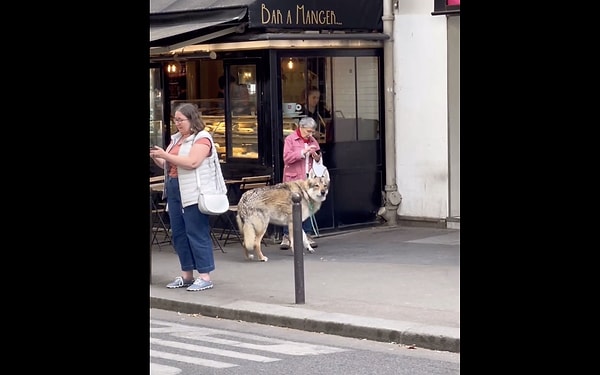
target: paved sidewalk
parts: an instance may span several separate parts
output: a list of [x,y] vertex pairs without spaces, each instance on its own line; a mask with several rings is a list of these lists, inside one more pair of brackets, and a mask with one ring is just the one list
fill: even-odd
[[245,261],[240,243],[233,242],[224,247],[225,253],[215,250],[216,270],[211,273],[214,289],[192,293],[183,289],[168,289],[164,286],[180,273],[178,259],[171,246],[153,247],[151,263],[152,270],[150,290],[151,307],[215,317],[253,322],[337,335],[410,345],[427,349],[460,352],[460,230],[400,226],[369,228],[323,234],[317,241],[319,246],[313,254],[304,253],[303,264],[304,293],[297,289],[293,253],[281,250],[277,244],[263,245],[263,253],[269,258],[268,262]]

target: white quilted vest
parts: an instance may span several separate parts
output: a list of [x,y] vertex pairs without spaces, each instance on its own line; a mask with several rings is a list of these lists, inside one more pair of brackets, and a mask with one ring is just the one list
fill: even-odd
[[[205,185],[215,186],[217,185],[216,176],[209,166],[212,154],[216,152],[211,134],[204,130],[191,137],[186,138],[180,147],[179,154],[183,156],[188,155],[194,142],[200,138],[208,138],[211,143],[211,153],[201,164],[197,169],[185,169],[178,166],[177,169],[180,192],[182,203],[182,207],[186,207],[194,204],[198,204],[199,190],[196,177],[196,170],[198,170],[200,178],[203,182],[211,182]],[[179,137],[176,138],[175,134],[173,138],[176,142]]]

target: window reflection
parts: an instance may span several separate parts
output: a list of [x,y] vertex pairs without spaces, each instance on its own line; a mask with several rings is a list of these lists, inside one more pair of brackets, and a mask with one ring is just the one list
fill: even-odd
[[332,139],[328,135],[328,128],[331,124],[332,119],[331,100],[331,57],[309,57],[305,58],[283,57],[280,61],[282,76],[282,103],[291,103],[293,107],[299,106],[297,111],[293,113],[282,110],[284,136],[288,134],[295,129],[300,118],[304,116],[311,116],[319,126],[314,136],[322,143]]

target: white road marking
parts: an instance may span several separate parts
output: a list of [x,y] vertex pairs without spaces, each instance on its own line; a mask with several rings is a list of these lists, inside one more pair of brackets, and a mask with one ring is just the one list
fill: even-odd
[[[282,354],[298,356],[307,355],[316,355],[333,353],[347,351],[344,349],[331,347],[290,341],[285,341],[274,339],[266,339],[257,335],[251,340],[270,341],[273,343],[267,344],[258,344],[246,343],[239,341],[219,338],[211,336],[200,336],[196,335],[192,332],[174,333],[173,336],[223,345],[229,345],[237,348],[241,348],[264,351]],[[227,332],[226,335],[233,336],[238,336],[238,334],[233,332]]]
[[[218,355],[258,362],[271,362],[278,361],[281,359],[267,357],[258,355],[248,354],[228,350],[218,349],[203,346],[184,343],[176,341],[172,341],[155,338],[151,338],[150,343],[152,344],[165,346],[180,349],[191,351]],[[153,349],[157,349],[154,345]]]
[[183,371],[180,369],[175,367],[169,366],[153,363],[151,361],[150,366],[150,375],[176,375],[181,373]]
[[[348,349],[270,338],[252,334],[187,325],[150,319],[150,335],[166,334],[172,337],[228,346],[238,349],[247,349],[294,356],[327,354],[348,351]],[[279,361],[283,359],[247,353],[242,350],[230,350],[201,345],[154,337],[150,337],[151,348],[150,357],[158,358],[202,366],[217,368],[239,367],[239,365],[226,362],[204,359],[197,357],[165,352],[156,349],[162,346],[197,353],[203,353],[263,363]],[[182,371],[174,367],[155,364],[151,364],[151,375],[176,375]]]

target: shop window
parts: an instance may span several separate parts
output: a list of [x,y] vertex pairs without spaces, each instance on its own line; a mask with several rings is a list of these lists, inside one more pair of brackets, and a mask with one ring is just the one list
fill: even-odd
[[[307,116],[313,117],[319,126],[316,136],[320,143],[359,141],[379,139],[380,126],[379,115],[379,86],[380,78],[378,57],[371,56],[347,57],[283,57],[280,61],[282,84],[282,101],[283,135],[285,136],[294,131],[300,118]],[[294,110],[296,104],[300,105]]]
[[379,139],[379,80],[379,62],[377,57],[369,56],[365,57],[333,57],[333,85],[334,89],[333,104],[335,111],[334,125],[335,133],[334,137],[335,142],[341,142],[358,141]]
[[[256,64],[229,65],[229,79],[223,79],[225,73],[222,61],[213,62],[194,62],[188,63],[188,72],[197,71],[200,79],[190,79],[192,75],[188,76],[187,84],[188,98],[171,100],[171,114],[179,103],[188,102],[197,105],[201,113],[207,130],[212,136],[220,158],[224,162],[232,158],[237,158],[245,160],[258,160],[258,132],[256,95]],[[229,100],[229,113],[225,114],[225,98],[228,94]],[[219,91],[220,86],[227,86],[227,90]],[[176,131],[175,124],[171,121],[172,131]],[[231,125],[227,126],[229,120]]]
[[150,146],[155,145],[162,147],[164,147],[164,143],[163,141],[165,134],[163,119],[163,107],[162,103],[163,99],[163,90],[161,82],[160,68],[151,68],[150,73]]
[[287,57],[280,59],[282,83],[282,103],[283,135],[286,136],[295,130],[299,121],[303,117],[309,116],[314,119],[318,126],[315,136],[321,144],[328,141],[328,129],[331,125],[332,118],[331,103],[331,58],[327,57],[302,58],[292,57]]

